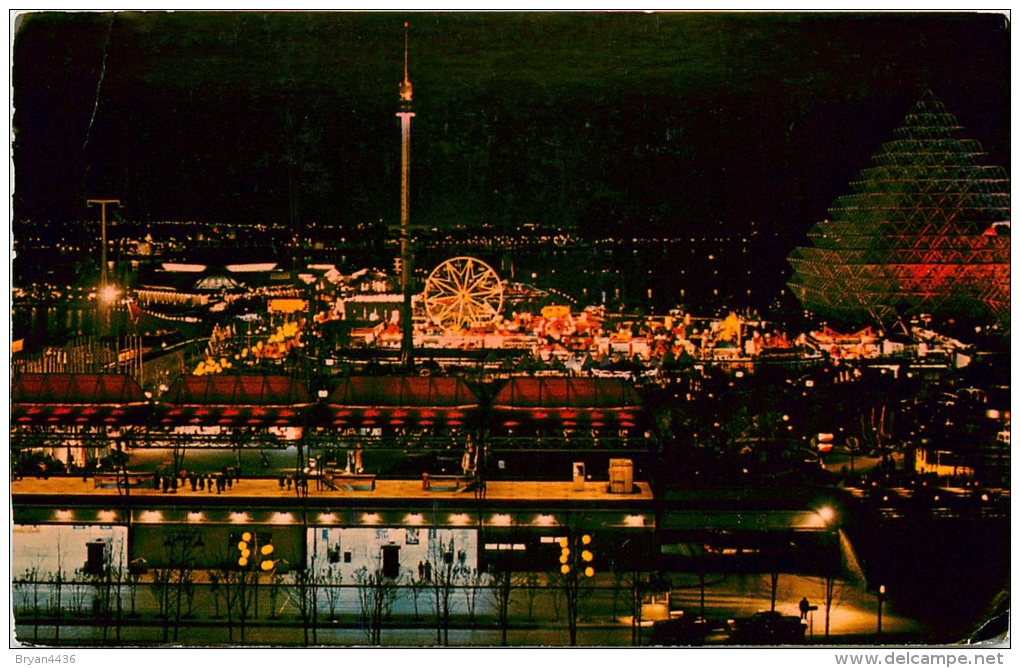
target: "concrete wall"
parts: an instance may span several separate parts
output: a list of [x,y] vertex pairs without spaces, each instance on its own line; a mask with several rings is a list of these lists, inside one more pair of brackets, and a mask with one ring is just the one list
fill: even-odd
[[101,540],[108,544],[107,555],[110,565],[127,564],[127,529],[121,526],[85,525],[13,525],[12,530],[12,553],[11,572],[13,578],[22,578],[28,570],[36,569],[39,578],[47,578],[60,572],[65,576],[72,576],[75,570],[82,568],[88,558],[87,543]]
[[272,558],[285,560],[293,567],[304,564],[304,543],[302,527],[296,526],[274,525],[179,525],[156,524],[152,525],[136,525],[133,529],[131,559],[144,558],[149,568],[165,566],[181,553],[179,547],[175,553],[173,538],[177,536],[182,538],[192,532],[199,537],[191,555],[197,568],[209,568],[228,563],[236,563],[239,555],[237,548],[238,536],[246,530],[271,541],[274,547]]

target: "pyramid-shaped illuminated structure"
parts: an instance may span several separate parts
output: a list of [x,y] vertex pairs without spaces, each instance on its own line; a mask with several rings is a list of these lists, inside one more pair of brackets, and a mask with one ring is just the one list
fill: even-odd
[[837,198],[829,210],[831,219],[816,224],[807,235],[813,246],[796,248],[788,259],[795,272],[788,285],[807,310],[849,322],[888,321],[899,315],[927,314],[1009,324],[1010,292],[1010,179],[1003,168],[981,165],[985,154],[977,140],[959,138],[962,129],[940,101],[927,91],[891,141],[885,144],[850,185],[853,193]]

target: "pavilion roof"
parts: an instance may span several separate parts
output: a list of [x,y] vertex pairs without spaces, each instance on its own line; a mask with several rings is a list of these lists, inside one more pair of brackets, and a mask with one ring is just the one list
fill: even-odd
[[298,380],[287,376],[203,375],[185,375],[176,380],[162,397],[160,421],[165,424],[188,424],[234,426],[291,426],[303,424],[306,410],[313,402],[308,392]]
[[478,407],[479,399],[463,380],[453,377],[373,376],[355,376],[344,379],[327,400],[329,419],[334,426],[355,427],[460,427]]
[[12,386],[12,403],[59,404],[114,404],[143,403],[147,401],[143,390],[131,376],[119,374],[74,374],[52,373],[24,373],[17,377]]
[[478,406],[478,397],[462,379],[454,377],[378,376],[353,376],[345,379],[330,395],[327,401],[330,405],[378,407],[458,407],[465,408]]
[[307,405],[313,402],[308,392],[299,381],[288,376],[260,375],[184,375],[177,379],[162,397],[164,403],[180,405],[249,405],[266,406],[281,405],[294,406]]
[[643,412],[643,404],[634,387],[622,379],[590,377],[524,377],[511,379],[496,395],[493,402],[494,424],[496,428],[513,429],[518,427],[544,429],[629,429],[637,426]]
[[91,424],[143,422],[148,414],[148,402],[143,390],[133,377],[120,374],[25,373],[15,377],[11,389],[11,418],[13,424]]
[[493,404],[496,409],[554,409],[558,408],[609,409],[638,408],[642,406],[641,398],[632,385],[621,379],[590,377],[522,377],[512,379],[496,394]]

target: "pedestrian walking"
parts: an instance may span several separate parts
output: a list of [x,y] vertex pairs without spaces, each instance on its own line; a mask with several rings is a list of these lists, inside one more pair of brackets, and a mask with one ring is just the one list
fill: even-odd
[[799,604],[800,616],[800,620],[806,620],[810,609],[810,604],[807,598],[803,597]]

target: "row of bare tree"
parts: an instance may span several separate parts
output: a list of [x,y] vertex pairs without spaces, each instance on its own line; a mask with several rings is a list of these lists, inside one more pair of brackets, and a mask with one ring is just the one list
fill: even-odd
[[[515,572],[498,566],[485,573],[453,560],[451,546],[438,541],[430,547],[430,558],[437,566],[426,578],[405,568],[392,577],[384,571],[381,554],[372,567],[364,566],[354,572],[353,583],[347,585],[337,564],[317,564],[314,554],[308,568],[289,573],[237,567],[224,558],[221,567],[198,569],[196,556],[202,546],[200,535],[192,529],[180,528],[166,533],[164,566],[146,571],[134,562],[126,567],[120,559],[110,561],[100,573],[77,568],[69,578],[60,567],[55,573],[42,573],[34,567],[13,578],[14,610],[19,629],[30,623],[38,640],[40,624],[53,628],[53,644],[60,644],[61,624],[91,624],[101,627],[101,642],[120,645],[122,625],[143,623],[137,605],[138,590],[149,589],[163,643],[176,643],[202,610],[205,624],[212,620],[226,624],[228,644],[247,644],[252,623],[268,612],[268,621],[278,620],[287,607],[297,612],[305,645],[317,645],[319,628],[330,627],[339,619],[344,591],[356,591],[357,618],[367,645],[380,645],[383,629],[394,622],[393,611],[396,601],[407,596],[413,605],[415,623],[433,622],[437,645],[448,645],[453,611],[459,596],[470,623],[474,624],[480,603],[501,631],[501,642],[507,645],[514,604],[530,620],[535,618],[537,597],[545,593],[558,622],[565,616],[571,645],[577,644],[577,622],[583,618],[583,604],[600,586],[574,569],[566,573]],[[633,642],[640,645],[642,604],[648,593],[670,588],[651,574],[612,569],[612,618],[622,613],[631,618]],[[839,595],[838,566],[825,580],[824,614],[826,635],[830,611]],[[708,573],[700,568],[696,572],[703,618]],[[768,578],[773,610],[780,572],[772,572]],[[204,594],[196,607],[199,591]]]

